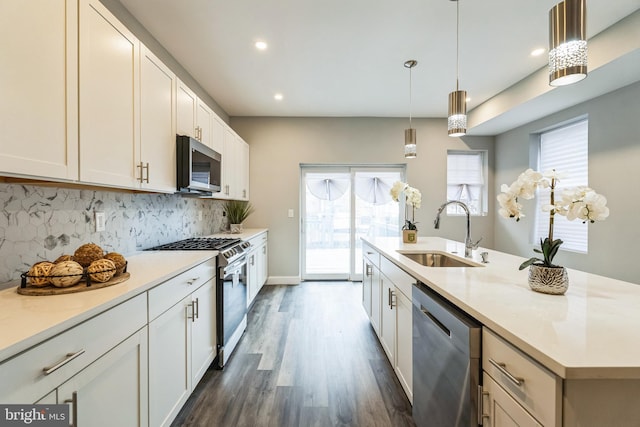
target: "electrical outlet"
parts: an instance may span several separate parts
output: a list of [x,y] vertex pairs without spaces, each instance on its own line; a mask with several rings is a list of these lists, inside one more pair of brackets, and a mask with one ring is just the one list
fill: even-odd
[[203,213],[200,209],[197,213],[198,215],[198,221],[202,221],[203,217]]
[[103,212],[95,212],[95,218],[96,232],[98,232],[105,231],[106,225],[105,217],[105,213]]
[[289,218],[293,218],[294,216],[294,210],[292,209],[288,209],[288,216]]

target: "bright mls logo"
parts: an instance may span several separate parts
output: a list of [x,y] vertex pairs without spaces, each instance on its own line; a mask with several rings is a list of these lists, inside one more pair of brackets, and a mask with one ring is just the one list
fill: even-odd
[[54,405],[35,404],[33,405],[17,405],[0,405],[0,427],[32,426],[37,427],[69,427],[69,406],[64,404]]

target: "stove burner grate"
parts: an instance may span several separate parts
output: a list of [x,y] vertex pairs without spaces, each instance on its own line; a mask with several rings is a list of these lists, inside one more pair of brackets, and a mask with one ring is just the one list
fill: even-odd
[[201,238],[191,238],[157,246],[147,249],[148,250],[223,250],[241,242],[241,240],[236,238],[208,238],[205,237]]

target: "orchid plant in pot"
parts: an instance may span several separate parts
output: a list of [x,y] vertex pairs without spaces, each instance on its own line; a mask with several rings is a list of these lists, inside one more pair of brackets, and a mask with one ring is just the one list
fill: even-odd
[[[397,180],[393,185],[390,191],[391,196],[394,201],[399,202],[401,194],[404,194],[406,207],[405,212],[405,221],[402,228],[403,234],[403,242],[408,243],[417,243],[417,228],[415,218],[415,209],[419,209],[421,205],[421,193],[418,189],[411,187],[406,183]],[[411,219],[409,219],[409,206],[411,209]]]
[[559,200],[556,200],[556,186],[562,175],[554,170],[543,173],[527,169],[509,186],[503,184],[501,188],[502,193],[497,196],[500,207],[499,214],[504,218],[514,218],[517,222],[524,216],[519,199],[531,199],[535,196],[537,188],[548,188],[550,192],[549,204],[542,206],[542,210],[549,213],[549,221],[548,236],[540,240],[540,248],[535,248],[534,252],[541,254],[542,258],[535,256],[527,260],[520,265],[519,270],[529,267],[529,285],[535,291],[551,294],[564,294],[568,287],[568,276],[565,268],[554,264],[553,260],[563,242],[561,239],[554,239],[554,218],[556,214],[564,216],[571,221],[579,218],[583,223],[601,221],[607,218],[609,214],[606,198],[587,186],[581,186],[564,189]]

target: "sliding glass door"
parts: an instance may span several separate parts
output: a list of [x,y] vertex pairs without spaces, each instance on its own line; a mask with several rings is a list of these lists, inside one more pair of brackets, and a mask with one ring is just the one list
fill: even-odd
[[398,237],[400,231],[400,205],[390,199],[389,191],[394,182],[403,178],[405,169],[401,166],[386,167],[382,166],[332,166],[311,166],[301,165],[302,230],[301,239],[301,268],[302,278],[306,280],[362,280],[361,249],[361,237],[388,236]]

